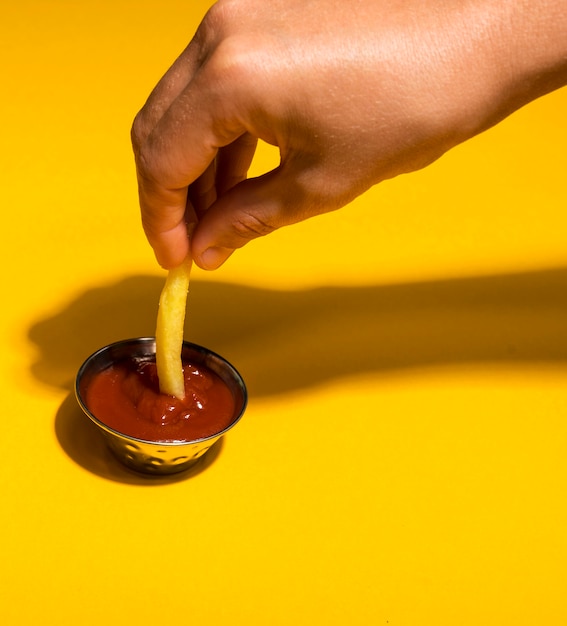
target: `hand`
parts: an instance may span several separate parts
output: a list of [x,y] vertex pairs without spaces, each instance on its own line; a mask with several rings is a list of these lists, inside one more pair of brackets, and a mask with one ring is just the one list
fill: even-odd
[[[237,248],[280,227],[341,207],[380,181],[426,166],[453,146],[482,131],[532,99],[565,83],[567,4],[565,0],[527,0],[461,0],[449,3],[444,0],[360,0],[348,3],[338,0],[220,0],[206,15],[192,41],[155,88],[134,122],[132,132],[144,229],[160,264],[167,268],[180,264],[190,250],[196,263],[204,269],[216,269]],[[258,138],[280,148],[280,167],[255,179],[246,179]],[[189,243],[187,225],[195,226]]]

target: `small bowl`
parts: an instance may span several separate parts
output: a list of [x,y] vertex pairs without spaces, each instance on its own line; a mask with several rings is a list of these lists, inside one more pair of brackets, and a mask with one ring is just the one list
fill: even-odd
[[145,337],[120,341],[103,347],[86,359],[76,375],[75,393],[78,403],[85,414],[99,429],[105,439],[108,446],[118,460],[128,467],[142,473],[162,476],[187,470],[200,460],[207,451],[224,435],[237,424],[245,410],[247,402],[247,390],[242,377],[232,365],[222,357],[208,349],[185,341],[182,348],[182,359],[190,361],[196,365],[203,365],[218,375],[230,389],[235,399],[235,407],[232,421],[224,430],[203,438],[187,441],[160,442],[141,439],[119,432],[108,426],[89,410],[85,400],[87,389],[93,377],[113,364],[129,358],[155,358],[156,346],[154,337]]

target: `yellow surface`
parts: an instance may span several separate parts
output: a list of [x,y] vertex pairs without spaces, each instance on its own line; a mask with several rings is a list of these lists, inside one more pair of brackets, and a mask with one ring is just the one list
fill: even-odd
[[[452,152],[426,171],[383,184],[340,212],[291,227],[246,247],[215,274],[194,270],[186,337],[222,353],[240,369],[250,386],[250,404],[246,416],[198,474],[169,481],[141,478],[119,467],[78,411],[71,393],[75,372],[88,353],[113,340],[153,333],[158,298],[164,279],[141,232],[129,135],[131,120],[162,73],[190,38],[208,4],[203,1],[18,1],[0,8],[2,150],[0,154],[2,213],[2,425],[0,623],[7,625],[191,624],[275,626],[292,624],[426,626],[564,625],[567,621],[564,572],[567,559],[567,231],[566,190],[567,94],[564,90],[536,102],[491,131]],[[264,149],[254,167],[262,172],[275,158]]]

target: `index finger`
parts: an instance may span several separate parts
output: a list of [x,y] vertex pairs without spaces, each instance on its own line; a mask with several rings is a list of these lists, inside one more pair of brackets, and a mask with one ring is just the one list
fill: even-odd
[[188,232],[197,220],[193,209],[187,200],[187,189],[168,189],[151,180],[144,180],[139,170],[138,175],[138,189],[143,229],[159,264],[167,270],[179,266],[189,253],[189,243]]
[[195,213],[188,202],[188,187],[202,175],[214,160],[219,149],[230,144],[245,133],[245,128],[236,116],[230,119],[216,90],[218,83],[207,79],[207,72],[199,70],[184,89],[178,94],[137,147],[136,158],[140,204],[144,229],[158,261],[165,268],[174,267],[183,261],[188,251],[186,223],[196,221]]

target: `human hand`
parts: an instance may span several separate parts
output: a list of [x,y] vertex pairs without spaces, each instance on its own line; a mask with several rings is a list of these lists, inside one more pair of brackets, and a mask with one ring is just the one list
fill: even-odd
[[[564,83],[556,72],[558,54],[555,38],[565,39],[566,0],[540,0],[535,14],[528,0],[484,0],[447,3],[442,0],[361,0],[349,3],[336,0],[219,0],[206,15],[192,41],[155,88],[134,122],[132,133],[144,230],[160,264],[167,268],[180,264],[190,250],[196,263],[204,269],[216,269],[236,248],[277,228],[341,207],[381,180],[424,167],[455,145],[492,125],[528,101]],[[280,148],[280,167],[255,179],[246,179],[258,138]],[[187,224],[197,223],[190,242],[187,236]],[[531,62],[524,61],[525,49],[530,51]]]

